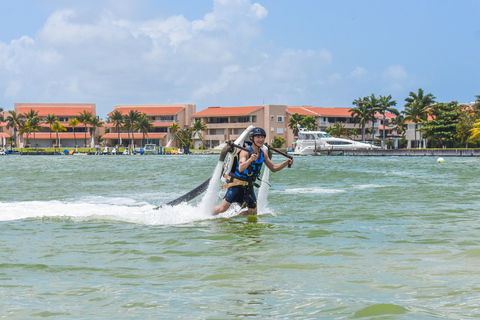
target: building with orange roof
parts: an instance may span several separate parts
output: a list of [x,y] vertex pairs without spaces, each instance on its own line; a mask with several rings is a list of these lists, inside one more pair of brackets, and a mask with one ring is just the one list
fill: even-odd
[[[286,113],[287,105],[264,105],[262,106],[228,107],[210,107],[196,113],[192,114],[193,121],[201,120],[207,126],[207,131],[202,133],[204,146],[206,148],[213,148],[217,147],[226,140],[235,140],[248,126],[253,125],[257,127],[263,127],[267,135],[265,142],[269,143],[273,142],[274,137],[281,137],[286,139],[287,131]],[[194,139],[194,147],[199,148],[202,143],[201,139]]]
[[7,128],[6,130],[7,123],[6,121],[2,121],[3,118],[4,120],[5,114],[4,112],[0,112],[0,146],[2,149],[6,147],[7,143],[7,139],[8,139],[12,136],[6,132]]
[[[60,124],[65,126],[66,131],[58,132],[59,142],[58,147],[69,147],[82,146],[93,147],[95,134],[91,135],[91,126],[80,124],[74,128],[69,124],[69,120],[80,117],[80,113],[85,111],[92,114],[92,116],[96,117],[96,105],[92,103],[14,103],[14,110],[18,116],[23,115],[34,110],[40,119],[38,131],[27,133],[17,128],[16,145],[21,148],[26,147],[37,147],[42,148],[55,146],[57,143],[56,136],[57,132],[52,132],[50,125],[44,122],[48,115],[53,115],[57,117]],[[8,136],[13,136],[14,132],[13,127],[6,131],[6,122],[2,129]],[[11,114],[8,110],[3,113],[5,119]]]
[[173,134],[170,128],[175,122],[180,129],[191,128],[191,115],[196,111],[196,105],[192,104],[173,104],[171,105],[117,105],[108,115],[109,119],[105,125],[106,134],[101,137],[105,142],[107,146],[127,146],[131,144],[132,135],[125,129],[121,127],[116,128],[110,120],[115,111],[119,111],[124,116],[128,114],[131,110],[136,111],[141,114],[146,114],[151,121],[153,127],[145,135],[137,129],[133,134],[133,138],[136,146],[141,146],[145,144],[154,144],[158,146],[172,146],[176,144],[173,141]]
[[[202,120],[206,125],[208,130],[204,134],[205,147],[210,148],[217,146],[226,140],[235,140],[250,124],[264,128],[267,134],[266,142],[273,143],[275,137],[281,137],[285,139],[287,147],[292,145],[296,140],[291,129],[288,126],[291,116],[296,113],[302,115],[314,117],[318,126],[318,130],[324,130],[329,127],[333,126],[336,122],[340,122],[347,129],[359,128],[359,125],[355,123],[351,115],[350,108],[316,107],[308,106],[265,105],[261,106],[235,107],[210,107],[192,115],[193,121]],[[394,115],[387,112],[385,121],[380,113],[376,115],[376,120],[367,124],[367,128],[375,128],[375,137],[381,137],[383,134],[382,130],[384,120],[386,125],[386,136],[391,135],[392,128],[387,126],[388,122]],[[195,147],[199,146],[201,140],[195,139]],[[366,138],[371,140],[371,135],[367,135]]]

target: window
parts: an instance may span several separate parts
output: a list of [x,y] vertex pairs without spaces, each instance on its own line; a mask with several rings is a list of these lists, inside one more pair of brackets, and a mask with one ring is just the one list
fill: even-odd
[[283,134],[283,128],[277,128],[277,134]]
[[211,117],[209,118],[208,119],[208,123],[228,123],[229,121],[228,122],[228,117]]
[[284,117],[282,116],[278,116],[277,118],[277,122],[283,122],[284,121]]

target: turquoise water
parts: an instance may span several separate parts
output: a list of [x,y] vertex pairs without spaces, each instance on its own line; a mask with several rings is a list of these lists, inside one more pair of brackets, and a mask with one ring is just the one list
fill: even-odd
[[[271,174],[267,205],[257,218],[233,217],[239,208],[233,208],[219,217],[212,217],[200,208],[201,197],[190,204],[152,210],[156,206],[174,199],[209,178],[217,164],[218,156],[8,156],[0,158],[0,318],[13,319],[261,319],[480,319],[480,251],[479,194],[480,158],[446,158],[445,163],[439,165],[434,157],[297,157],[292,168]],[[273,162],[284,161],[276,155]]]

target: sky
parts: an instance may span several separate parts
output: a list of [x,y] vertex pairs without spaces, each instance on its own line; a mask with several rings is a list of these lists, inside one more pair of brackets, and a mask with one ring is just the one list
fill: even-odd
[[306,105],[317,107],[352,107],[353,100],[373,94],[392,97],[401,111],[410,92],[418,92],[419,87],[435,96],[437,102],[472,102],[480,92],[480,0],[222,0],[0,0],[0,109],[13,110],[14,103],[96,103],[98,115],[104,119],[115,105],[196,103],[197,111],[213,106],[256,106],[265,104]]

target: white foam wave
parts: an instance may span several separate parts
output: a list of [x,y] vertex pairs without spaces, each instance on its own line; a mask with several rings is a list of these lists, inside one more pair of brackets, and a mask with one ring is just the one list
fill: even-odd
[[[182,203],[176,206],[162,206],[155,211],[156,206],[142,202],[138,202],[132,199],[124,199],[97,197],[89,197],[84,199],[73,201],[39,201],[17,202],[0,202],[0,221],[7,221],[31,219],[56,218],[62,218],[80,221],[106,220],[148,225],[178,225],[207,220],[222,218],[230,218],[236,216],[241,211],[239,206],[232,205],[230,209],[219,215],[213,216],[210,209],[206,211],[200,203],[194,205],[186,203]],[[263,212],[259,212],[259,214],[265,214],[270,212],[266,207]]]
[[314,187],[310,188],[299,188],[287,189],[283,192],[293,194],[329,194],[340,193],[345,192],[345,190],[337,189],[331,189],[320,187]]

